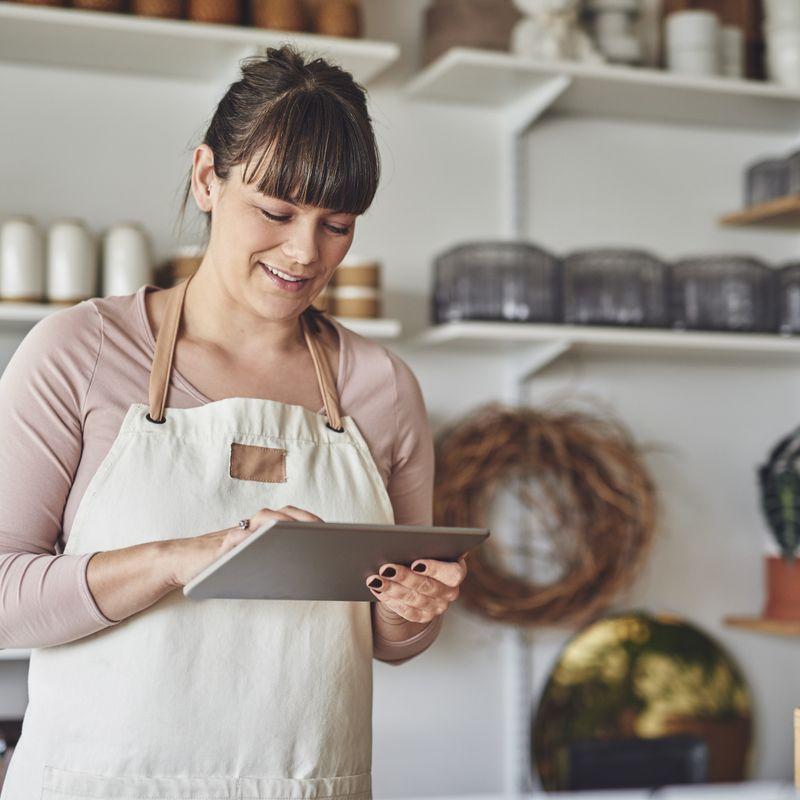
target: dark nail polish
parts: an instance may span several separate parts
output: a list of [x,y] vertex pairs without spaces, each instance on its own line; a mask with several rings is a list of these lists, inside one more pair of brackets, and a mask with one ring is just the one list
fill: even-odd
[[377,578],[371,581],[368,585],[373,588],[378,588],[382,586],[382,581]]
[[413,567],[413,571],[420,573],[425,571],[426,567],[426,565],[422,563],[421,563],[419,564],[418,564]]
[[391,578],[396,575],[396,570],[392,567],[387,567],[379,573],[384,577]]

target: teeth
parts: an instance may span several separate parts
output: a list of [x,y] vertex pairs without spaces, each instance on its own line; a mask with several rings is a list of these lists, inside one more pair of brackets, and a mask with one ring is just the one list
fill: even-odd
[[268,270],[285,280],[292,282],[298,282],[304,279],[294,277],[280,271],[274,268],[269,265],[265,264]]

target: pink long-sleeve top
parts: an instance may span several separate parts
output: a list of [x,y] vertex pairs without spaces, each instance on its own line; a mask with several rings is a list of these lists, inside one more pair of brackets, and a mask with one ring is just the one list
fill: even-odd
[[[100,610],[87,584],[86,567],[93,553],[67,554],[63,553],[78,506],[91,479],[108,452],[131,403],[147,403],[149,375],[155,342],[145,305],[145,293],[157,288],[145,285],[134,294],[89,300],[51,314],[35,325],[16,350],[0,380],[0,601],[0,647],[41,647],[72,641],[114,624]],[[405,362],[381,345],[335,322],[339,337],[339,368],[337,380],[342,413],[353,418],[365,438],[389,494],[397,524],[431,524],[434,450],[419,383]],[[411,639],[394,643],[375,636],[374,657],[384,661],[400,664],[427,648],[439,633],[441,616]],[[168,405],[187,409],[209,401],[173,369]],[[115,549],[111,527],[108,549]]]

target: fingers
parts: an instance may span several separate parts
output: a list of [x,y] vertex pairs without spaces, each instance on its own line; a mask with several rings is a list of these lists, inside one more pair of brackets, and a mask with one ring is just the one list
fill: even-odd
[[394,579],[372,575],[367,578],[367,584],[374,596],[407,619],[412,619],[407,612],[411,608],[418,612],[436,615],[443,613],[449,605],[458,595],[458,589],[447,586],[429,578],[419,578],[403,567],[387,565],[388,570],[400,568],[405,570],[403,582],[399,571]]
[[448,562],[429,559],[421,559],[412,563],[411,568],[415,575],[425,575],[434,579],[451,587],[458,587],[463,581],[467,572],[466,560],[463,556],[456,562]]
[[[419,575],[403,565],[392,563],[384,564],[379,570],[377,577],[383,581],[385,588],[393,584],[397,584],[408,590],[428,597],[447,600],[451,602],[457,598],[459,593],[458,587],[451,587],[427,575]],[[373,578],[377,576],[369,576]]]
[[428,608],[418,608],[407,604],[401,601],[385,598],[378,596],[378,602],[390,609],[408,621],[417,622],[429,622],[439,614],[432,609]]
[[294,519],[300,521],[323,521],[320,517],[306,510],[297,508],[293,506],[284,506],[280,510]]
[[262,508],[250,518],[250,529],[254,529],[269,521],[322,521],[321,518],[308,511],[292,506],[285,506],[278,510],[267,508]]

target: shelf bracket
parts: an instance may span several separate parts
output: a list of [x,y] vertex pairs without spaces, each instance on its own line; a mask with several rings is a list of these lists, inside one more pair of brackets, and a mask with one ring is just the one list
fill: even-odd
[[518,239],[524,237],[524,226],[523,222],[525,181],[525,166],[523,154],[524,135],[534,122],[545,113],[572,84],[572,78],[566,75],[558,75],[545,81],[503,110],[501,120],[505,140],[503,154],[504,164],[502,185],[503,189],[504,204],[503,223],[509,238]]
[[572,342],[565,339],[544,343],[524,352],[525,356],[518,358],[511,359],[510,374],[509,378],[510,384],[510,394],[517,404],[522,404],[524,400],[524,394],[526,386],[533,376],[540,372],[572,349]]

